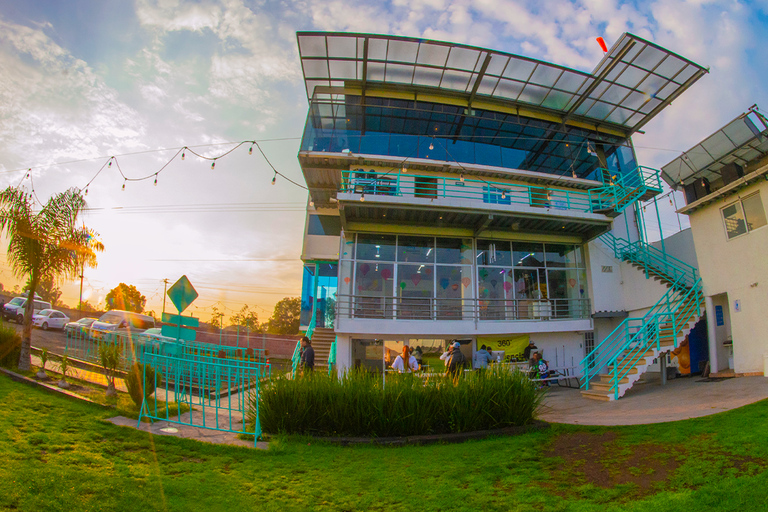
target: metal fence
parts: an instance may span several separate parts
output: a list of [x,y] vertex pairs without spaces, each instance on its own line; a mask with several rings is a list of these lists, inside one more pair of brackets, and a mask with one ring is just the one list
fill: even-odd
[[[103,346],[117,346],[121,357],[119,368],[126,372],[133,371],[135,363],[141,363],[143,369],[141,379],[145,388],[147,384],[146,368],[151,365],[161,376],[154,399],[145,400],[141,407],[139,421],[144,417],[190,426],[251,435],[258,439],[261,433],[258,411],[258,396],[261,380],[271,377],[271,365],[267,362],[264,350],[206,343],[154,339],[143,334],[105,333],[98,339],[79,333],[67,333],[66,353],[70,357],[100,365],[100,353]],[[170,407],[174,402],[180,407]],[[183,404],[187,410],[182,412]]]
[[338,318],[355,319],[422,320],[447,321],[473,320],[486,321],[553,320],[590,318],[590,299],[468,299],[383,297],[356,295],[341,295],[337,295],[336,313]]

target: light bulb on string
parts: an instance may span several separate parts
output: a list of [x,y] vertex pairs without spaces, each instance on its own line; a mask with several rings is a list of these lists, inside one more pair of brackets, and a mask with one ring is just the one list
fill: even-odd
[[211,166],[212,171],[214,168],[215,170],[216,159],[213,159]]
[[460,175],[460,181],[463,182],[464,182],[464,176],[462,172]]
[[184,159],[185,161],[185,152],[183,149],[181,157],[182,162]]
[[502,191],[501,196],[502,199],[505,199],[506,197],[506,192],[504,191]]
[[248,154],[251,155],[252,155],[253,149],[253,145],[251,145],[251,148],[250,146]]
[[671,196],[669,199],[670,206],[674,206]]
[[122,191],[125,191],[126,186],[126,182],[125,180],[122,186]]
[[434,144],[431,142],[429,146],[429,150],[433,150],[434,148]]
[[84,194],[86,197],[88,194],[88,187],[86,187]]
[[155,186],[157,186],[158,178],[157,179],[157,174],[155,174],[154,185]]
[[363,202],[365,201],[364,192],[362,195],[361,193],[360,201]]
[[108,164],[108,168],[111,168],[112,163],[112,159],[110,159]]
[[275,173],[271,181],[271,184],[274,185],[275,185],[276,181],[277,174]]

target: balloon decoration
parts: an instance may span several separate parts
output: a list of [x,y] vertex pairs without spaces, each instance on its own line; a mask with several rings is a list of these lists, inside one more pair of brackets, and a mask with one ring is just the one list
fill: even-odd
[[469,287],[471,283],[471,279],[468,277],[464,277],[461,281],[465,288],[467,288]]
[[348,284],[350,283],[351,279],[350,277],[345,277],[344,280],[345,283]]
[[603,51],[603,52],[607,53],[608,51],[608,49],[603,37],[597,37],[596,40],[600,46]]
[[450,282],[448,278],[441,278],[439,282],[442,289],[445,290],[449,286]]
[[418,286],[418,285],[421,280],[421,275],[417,273],[411,275],[411,281],[413,282],[414,286]]
[[453,291],[457,291],[459,287],[459,285],[458,284],[455,284],[451,285],[451,287]]
[[374,290],[378,289],[378,279],[374,279],[371,284],[371,288],[370,289]]
[[512,287],[512,283],[510,282],[504,282],[504,283],[503,287],[506,292],[509,292]]
[[432,274],[432,268],[430,267],[426,267],[425,269],[425,273],[428,277],[429,276]]
[[364,276],[370,271],[370,267],[369,265],[364,263],[364,264],[361,265],[359,269],[363,276]]
[[386,280],[392,277],[392,273],[390,269],[384,269],[381,271],[381,275],[384,280]]
[[484,280],[488,275],[488,271],[485,269],[481,269],[479,273],[480,278]]
[[405,289],[407,285],[406,285],[405,281],[402,281],[399,285],[401,289]]
[[491,282],[492,287],[494,287],[495,288],[498,282],[496,279],[492,279]]
[[569,279],[569,285],[572,287],[570,288],[574,288],[577,282],[576,281],[574,278],[570,278],[572,279]]

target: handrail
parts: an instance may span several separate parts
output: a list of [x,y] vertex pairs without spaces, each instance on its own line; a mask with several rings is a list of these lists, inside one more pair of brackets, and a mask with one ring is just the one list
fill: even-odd
[[479,180],[460,177],[441,177],[432,175],[406,174],[384,174],[366,171],[342,171],[342,182],[338,192],[378,196],[412,196],[418,198],[432,199],[443,198],[480,201],[487,204],[508,205],[520,205],[535,207],[570,210],[593,213],[593,207],[589,191],[585,191]]
[[329,376],[331,375],[333,367],[336,365],[336,350],[338,338],[337,335],[335,339],[332,343],[330,347],[328,359],[328,368]]

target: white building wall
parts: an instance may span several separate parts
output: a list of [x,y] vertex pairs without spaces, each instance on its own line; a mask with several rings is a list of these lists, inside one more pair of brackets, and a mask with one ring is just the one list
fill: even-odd
[[[764,210],[768,202],[768,182],[761,181],[739,191],[739,195],[729,196],[726,200],[711,204],[689,214],[693,237],[706,297],[727,293],[727,311],[730,318],[734,355],[735,373],[763,372],[763,355],[768,352],[768,267],[765,260],[768,249],[768,225],[730,240],[727,239],[721,212],[722,207],[759,190]],[[740,311],[735,308],[738,300]]]

